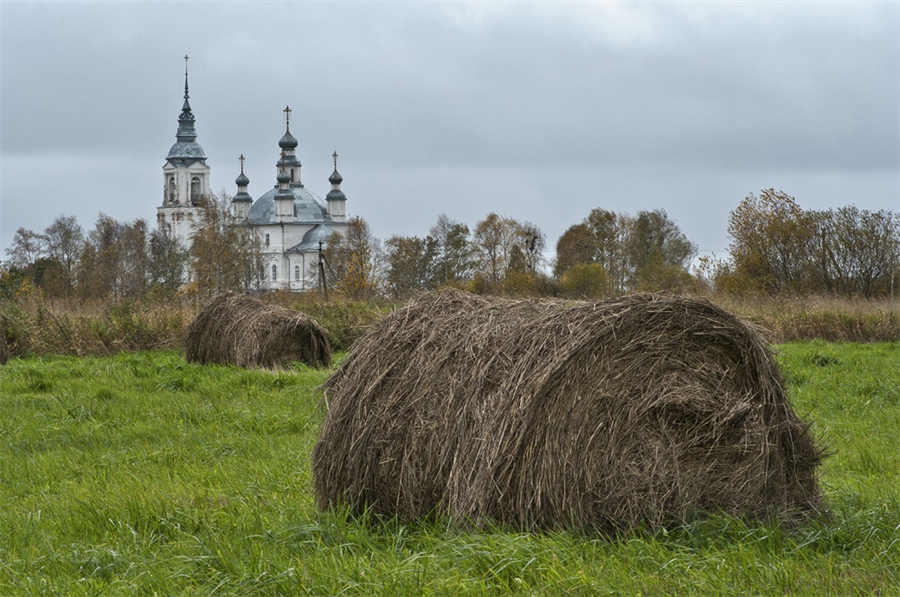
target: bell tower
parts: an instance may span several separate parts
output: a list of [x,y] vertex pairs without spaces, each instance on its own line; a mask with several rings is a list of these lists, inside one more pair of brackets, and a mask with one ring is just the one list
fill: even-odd
[[188,65],[189,56],[185,55],[185,77],[184,100],[178,123],[176,142],[169,151],[163,169],[164,180],[162,205],[158,208],[157,219],[158,227],[166,226],[189,248],[194,226],[202,216],[204,206],[210,198],[210,168],[207,164],[204,151],[198,143],[194,116],[189,102]]

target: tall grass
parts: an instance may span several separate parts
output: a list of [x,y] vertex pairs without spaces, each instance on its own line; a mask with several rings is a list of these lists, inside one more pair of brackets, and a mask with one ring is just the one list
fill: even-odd
[[195,311],[189,303],[79,301],[68,299],[45,300],[33,299],[0,303],[0,333],[5,333],[13,354],[22,355],[109,355],[124,351],[163,349],[174,348],[180,345],[182,332],[193,318]]
[[[0,332],[6,335],[13,355],[70,355],[74,356],[111,355],[124,351],[170,349],[182,346],[186,329],[204,303],[203,299],[196,297],[176,297],[170,300],[114,301],[91,301],[68,299],[45,299],[39,296],[29,296],[17,301],[0,301]],[[346,350],[369,324],[390,311],[393,305],[385,302],[352,301],[338,298],[326,302],[318,300],[315,294],[274,293],[262,296],[264,300],[306,313],[318,321],[329,333],[333,347],[337,350]]]
[[[203,302],[199,297],[178,296],[171,300],[120,301],[116,302],[57,299],[45,299],[37,295],[0,303],[0,333],[6,334],[13,355],[111,355],[123,351],[169,349],[181,346],[186,327],[195,317]],[[770,331],[773,339],[779,342],[818,339],[830,341],[891,342],[900,340],[900,304],[895,315],[888,300],[873,301],[818,297],[797,298],[759,297],[753,298],[719,295],[711,297],[714,302]],[[264,300],[306,313],[318,321],[329,332],[335,350],[346,350],[361,335],[365,328],[401,303],[386,301],[355,301],[333,296],[327,303],[314,293],[273,293],[262,296]]]
[[278,373],[188,365],[177,350],[82,358],[63,356],[13,358],[0,376],[0,595],[593,595],[855,595],[900,594],[900,344],[855,345],[815,342],[782,345],[778,354],[796,407],[816,422],[815,429],[835,454],[824,464],[822,481],[833,512],[831,518],[792,530],[716,516],[684,527],[614,539],[570,533],[521,534],[500,528],[462,533],[443,521],[414,525],[349,517],[343,512],[317,512],[312,500],[309,457],[323,415],[318,388],[329,373],[305,368]]
[[727,310],[756,323],[771,333],[773,339],[778,342],[819,339],[831,342],[894,342],[900,340],[900,304],[894,306],[889,299],[851,299],[836,297],[810,296],[806,297],[743,297],[724,294],[715,296],[710,299]]

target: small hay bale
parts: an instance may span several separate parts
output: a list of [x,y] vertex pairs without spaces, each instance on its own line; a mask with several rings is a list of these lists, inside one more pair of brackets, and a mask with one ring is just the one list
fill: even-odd
[[185,353],[187,362],[229,364],[247,368],[282,368],[293,362],[302,362],[314,367],[330,365],[332,353],[330,341],[326,332],[314,319],[303,313],[266,303],[248,296],[234,293],[228,293],[217,296],[201,310],[186,330]]
[[326,384],[327,415],[312,457],[316,503],[322,509],[337,506],[413,521],[443,514],[462,524],[480,525],[489,520],[521,529],[581,528],[611,534],[686,522],[699,514],[717,512],[737,516],[794,523],[824,510],[815,472],[822,455],[806,425],[792,411],[770,351],[756,330],[705,300],[642,293],[595,304],[508,300],[480,297],[444,289],[399,309],[369,329]]

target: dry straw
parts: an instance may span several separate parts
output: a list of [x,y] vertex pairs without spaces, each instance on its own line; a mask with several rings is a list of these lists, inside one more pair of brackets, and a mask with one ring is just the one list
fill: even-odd
[[303,313],[266,303],[245,295],[230,293],[218,296],[203,308],[186,331],[185,354],[188,362],[230,364],[250,368],[282,368],[293,362],[302,362],[314,367],[331,365],[332,348],[327,333],[314,319]]
[[504,300],[445,290],[421,298],[375,324],[351,349],[351,354],[326,384],[327,415],[313,454],[314,489],[319,508],[347,505],[351,510],[414,520],[442,514],[460,523],[478,525],[490,520],[524,530],[575,527],[609,533],[681,523],[708,511],[792,523],[824,510],[815,474],[822,455],[806,425],[792,411],[770,351],[756,330],[709,302],[665,295],[635,295],[594,304]]

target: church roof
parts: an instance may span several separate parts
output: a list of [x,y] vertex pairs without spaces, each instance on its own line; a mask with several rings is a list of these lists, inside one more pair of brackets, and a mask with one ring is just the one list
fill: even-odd
[[[305,224],[330,222],[324,202],[316,195],[300,185],[291,185],[290,190],[294,197],[294,220],[286,223]],[[279,224],[275,217],[275,196],[278,192],[278,188],[274,188],[262,195],[253,203],[247,218],[247,222],[252,225]]]
[[302,242],[290,248],[287,252],[308,252],[318,250],[320,240],[323,244],[323,248],[327,248],[328,240],[335,231],[324,224],[320,224],[305,233]]
[[165,160],[175,163],[178,162],[185,163],[184,166],[197,161],[206,160],[205,152],[196,141],[188,142],[177,141],[171,148]]

